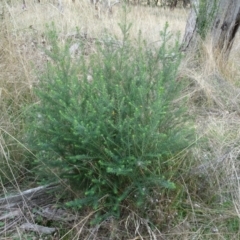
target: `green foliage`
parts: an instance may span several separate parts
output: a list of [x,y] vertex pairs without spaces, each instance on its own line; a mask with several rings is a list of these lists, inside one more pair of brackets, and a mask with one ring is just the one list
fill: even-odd
[[197,29],[200,36],[203,40],[205,39],[214,19],[215,15],[217,11],[217,6],[218,0],[214,0],[210,1],[206,0],[200,0],[199,2],[197,18]]
[[[78,59],[72,59],[69,53],[69,44],[60,47],[56,31],[50,29],[48,34],[52,47],[52,52],[47,52],[51,60],[47,65],[46,72],[41,78],[37,93],[40,101],[32,110],[33,121],[31,121],[32,129],[30,136],[32,148],[37,154],[39,167],[37,170],[43,179],[53,180],[55,175],[63,179],[68,180],[72,188],[84,193],[83,197],[68,203],[68,206],[79,208],[89,206],[96,210],[101,209],[101,219],[111,215],[119,217],[122,204],[132,202],[135,207],[140,207],[151,193],[152,188],[175,189],[175,184],[167,179],[171,174],[171,163],[188,146],[192,136],[192,131],[185,116],[184,100],[177,100],[183,86],[181,81],[176,80],[177,71],[181,58],[178,41],[171,47],[168,43],[171,38],[167,31],[167,26],[161,34],[162,43],[159,49],[148,45],[142,40],[141,33],[136,41],[129,41],[130,25],[120,24],[123,36],[122,41],[109,36],[104,40],[96,44],[94,53],[89,52],[85,55],[81,54]],[[86,52],[86,43],[80,42],[81,53]]]
[[240,228],[240,222],[239,217],[233,217],[231,218],[226,221],[227,229],[228,227],[228,232],[239,232]]

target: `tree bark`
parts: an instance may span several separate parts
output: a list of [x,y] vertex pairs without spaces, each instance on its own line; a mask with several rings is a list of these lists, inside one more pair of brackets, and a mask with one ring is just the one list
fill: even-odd
[[[239,27],[240,21],[240,0],[219,0],[216,13],[211,23],[209,23],[209,32],[211,35],[214,51],[219,51],[226,60],[229,55],[231,48],[235,38],[236,33]],[[199,42],[198,41],[200,37],[199,34],[198,23],[199,25],[199,0],[191,0],[192,8],[188,18],[181,48],[181,50],[185,51],[193,48],[198,47]],[[206,15],[212,13],[213,4],[213,0],[208,0],[209,6],[208,4],[209,10],[208,8]],[[210,15],[207,19],[211,19]]]
[[228,57],[232,47],[233,41],[234,43],[235,36],[239,28],[240,20],[240,0],[230,0],[226,1],[224,0],[220,0],[219,5],[218,12],[216,16],[215,20],[213,23],[212,30],[213,48],[221,52],[226,58]]
[[191,0],[191,10],[187,20],[185,31],[185,32],[182,43],[181,50],[185,51],[191,47],[191,48],[197,44],[197,39],[196,41],[197,32],[196,34],[197,28],[197,14],[199,6],[199,1],[197,0]]

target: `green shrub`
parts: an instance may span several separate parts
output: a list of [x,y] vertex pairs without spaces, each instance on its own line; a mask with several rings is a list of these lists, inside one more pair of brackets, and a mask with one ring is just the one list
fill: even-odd
[[[136,207],[141,206],[151,193],[151,189],[155,188],[164,189],[175,189],[174,183],[169,181],[171,160],[188,146],[192,133],[185,115],[184,102],[177,99],[182,89],[182,81],[177,81],[176,76],[181,57],[178,51],[179,46],[177,42],[172,46],[167,45],[171,37],[167,32],[167,26],[161,34],[161,46],[157,48],[144,43],[140,35],[138,40],[130,41],[129,36],[130,26],[124,24],[120,26],[123,36],[121,41],[109,36],[104,40],[96,43],[94,51],[83,54],[77,59],[71,59],[69,52],[69,43],[62,47],[58,43],[57,33],[53,30],[48,33],[53,49],[48,54],[51,59],[37,89],[37,93],[40,101],[32,110],[34,117],[32,121],[31,142],[32,147],[37,153],[39,166],[38,171],[44,179],[53,180],[55,175],[69,181],[73,189],[83,192],[83,197],[67,204],[78,208],[89,206],[96,210],[102,208],[101,214],[103,218],[110,215],[119,216],[122,204],[131,202]],[[84,41],[79,43],[82,53],[87,51]],[[47,168],[51,169],[52,173],[48,172]]]
[[196,9],[197,13],[197,30],[202,40],[205,40],[206,37],[210,27],[211,27],[218,8],[218,0],[212,0],[212,2],[205,0],[200,0],[198,4],[198,9]]

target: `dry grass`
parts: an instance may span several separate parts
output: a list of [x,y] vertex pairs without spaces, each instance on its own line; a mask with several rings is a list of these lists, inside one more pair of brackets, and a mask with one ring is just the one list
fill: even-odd
[[[122,12],[121,5],[115,5],[114,8],[113,14],[109,14],[104,11],[99,14],[90,3],[86,0],[84,1],[80,1],[73,5],[67,1],[62,1],[64,2],[62,11],[55,5],[47,3],[49,1],[46,1],[40,4],[36,4],[30,3],[25,11],[21,9],[21,3],[15,3],[12,7],[8,5],[7,10],[10,16],[9,20],[12,25],[12,29],[19,37],[24,34],[24,36],[32,31],[36,33],[36,36],[41,37],[41,35],[45,30],[45,25],[54,22],[57,28],[64,36],[75,32],[77,27],[81,31],[85,32],[92,37],[101,37],[101,36],[106,28],[111,34],[119,35],[120,31],[118,25],[122,18]],[[137,37],[139,30],[141,30],[143,35],[150,42],[156,41],[159,37],[159,33],[163,28],[167,20],[170,24],[170,30],[174,32],[183,32],[184,30],[187,13],[180,10],[172,11],[155,8],[138,6],[130,8],[131,12],[128,17],[129,22],[133,23],[132,31],[135,35],[132,37]]]
[[[237,50],[239,47],[239,34],[233,46],[228,62],[224,62],[219,56],[216,60],[212,51],[211,40],[206,40],[201,47],[201,53],[198,58],[189,54],[181,66],[180,73],[193,81],[188,90],[188,95],[190,93],[189,110],[196,118],[196,128],[199,136],[203,141],[198,143],[195,149],[194,156],[195,161],[191,171],[200,177],[200,184],[193,185],[201,200],[199,205],[192,204],[192,209],[194,212],[194,220],[196,224],[199,220],[205,222],[200,226],[196,227],[196,231],[184,239],[239,239],[239,213],[238,209],[240,200],[239,195],[239,154],[240,134],[239,130],[240,124],[239,119],[240,107],[239,96],[240,92],[238,80],[239,80],[239,54]],[[188,197],[196,200],[192,192],[191,192]]]
[[[183,61],[179,73],[180,77],[189,78],[189,87],[184,94],[190,96],[189,105],[189,112],[197,118],[195,126],[200,140],[195,147],[190,160],[191,164],[182,165],[189,168],[190,176],[181,180],[185,187],[184,191],[186,196],[185,208],[177,208],[176,212],[169,212],[168,227],[163,228],[163,233],[151,229],[145,219],[141,219],[136,213],[129,211],[125,218],[118,222],[111,220],[95,228],[90,228],[87,222],[91,215],[89,212],[78,220],[70,231],[72,239],[100,239],[100,235],[110,239],[107,233],[111,232],[111,239],[119,239],[123,236],[128,239],[239,239],[240,231],[240,181],[239,163],[240,127],[239,89],[240,67],[240,42],[235,40],[228,63],[215,59],[211,49],[211,41],[202,42],[201,55],[197,58],[189,53]],[[17,190],[21,188],[18,184],[26,173],[23,162],[28,158],[27,152],[22,143],[25,137],[24,110],[28,105],[36,101],[33,91],[33,86],[37,83],[36,70],[41,70],[46,59],[41,49],[47,45],[44,32],[47,24],[54,23],[62,38],[76,33],[76,29],[90,38],[101,39],[106,30],[110,33],[120,37],[120,31],[118,25],[124,15],[120,5],[115,5],[112,16],[103,11],[98,12],[87,1],[79,1],[74,5],[69,1],[63,1],[64,5],[62,10],[47,0],[38,5],[32,1],[28,1],[27,10],[22,10],[21,1],[13,0],[8,5],[7,0],[1,2],[0,8],[2,12],[0,24],[0,145],[1,172],[0,176],[3,183],[11,182],[13,187]],[[132,23],[132,38],[137,38],[139,31],[149,44],[159,40],[159,32],[163,29],[165,22],[169,21],[169,30],[175,34],[179,32],[183,35],[188,12],[182,9],[177,9],[173,11],[140,6],[132,6],[128,15],[128,21]],[[161,214],[157,214],[160,222]]]

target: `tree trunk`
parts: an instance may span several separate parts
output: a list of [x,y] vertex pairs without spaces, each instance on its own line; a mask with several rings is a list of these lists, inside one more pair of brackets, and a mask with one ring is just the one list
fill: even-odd
[[221,0],[219,4],[219,9],[215,19],[213,23],[212,29],[213,47],[219,51],[220,51],[226,56],[224,57],[228,57],[229,54],[236,34],[239,27],[240,21],[240,0],[232,0],[224,1],[226,0]]
[[[208,0],[208,8],[206,13],[207,17],[207,21],[211,18],[211,22],[207,23],[209,26],[207,32],[211,34],[213,45],[214,51],[221,52],[224,58],[227,59],[229,54],[237,31],[239,27],[240,21],[240,0],[219,0],[217,6],[217,10],[213,17],[208,15],[213,14],[214,7],[213,0]],[[199,0],[192,0],[192,9],[188,18],[186,26],[185,33],[183,40],[181,49],[184,51],[190,48],[198,46],[199,42],[198,43],[200,29],[199,28],[200,17],[199,10],[200,12]]]
[[192,7],[189,15],[187,21],[186,25],[185,32],[182,43],[181,50],[185,51],[191,47],[196,46],[197,42],[196,38],[197,34],[197,15],[199,3],[198,0],[191,0],[191,5]]

